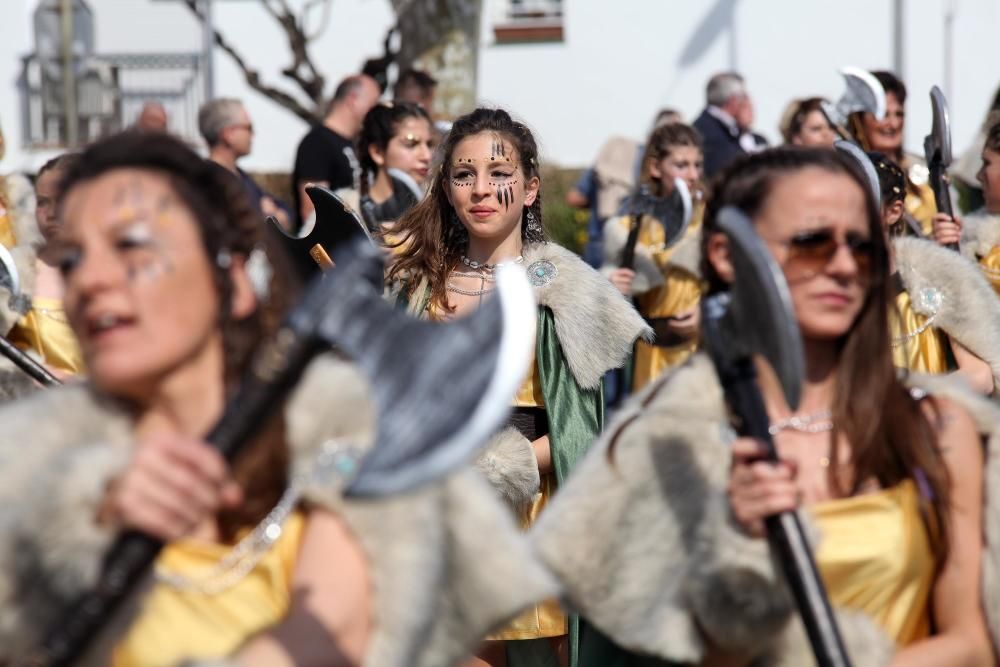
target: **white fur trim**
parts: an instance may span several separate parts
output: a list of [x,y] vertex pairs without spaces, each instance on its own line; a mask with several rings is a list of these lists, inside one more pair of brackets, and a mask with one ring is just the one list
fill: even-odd
[[996,385],[1000,383],[1000,300],[978,267],[967,259],[928,240],[913,238],[897,238],[893,242],[896,263],[905,289],[911,296],[915,311],[920,305],[916,296],[924,289],[938,290],[943,298],[934,325],[990,365]]
[[975,262],[981,257],[986,256],[995,246],[1000,245],[1000,216],[987,213],[984,209],[970,214],[964,218],[960,243],[962,255]]
[[508,427],[493,437],[476,461],[476,467],[502,499],[515,509],[523,508],[532,502],[540,487],[540,477],[537,460],[531,444],[516,428]]
[[558,274],[555,279],[545,286],[534,288],[538,304],[553,311],[556,331],[562,352],[577,383],[584,389],[596,389],[606,371],[623,366],[630,353],[634,342],[639,338],[651,340],[652,330],[632,306],[609,281],[571,252],[553,243],[541,243],[526,248],[523,253],[525,266],[529,267],[536,261],[547,260],[556,267]]

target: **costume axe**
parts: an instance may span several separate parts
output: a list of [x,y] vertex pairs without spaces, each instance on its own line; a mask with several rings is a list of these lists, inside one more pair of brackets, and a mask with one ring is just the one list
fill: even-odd
[[[763,358],[774,370],[788,405],[794,410],[799,402],[804,372],[802,345],[787,286],[782,271],[754,231],[748,218],[738,209],[728,207],[719,212],[718,227],[727,236],[735,277],[729,290],[715,294],[703,300],[702,319],[706,348],[713,361],[728,403],[736,418],[740,435],[756,438],[765,444],[769,461],[779,461],[769,429],[769,420],[758,383],[754,357]],[[768,541],[794,596],[819,667],[848,667],[850,663],[801,523],[794,510],[765,518]]]
[[822,112],[843,140],[854,141],[847,129],[849,118],[852,114],[859,112],[871,113],[878,120],[884,119],[886,112],[886,100],[884,88],[872,74],[859,68],[847,67],[840,70],[845,83],[845,89],[838,101],[834,104],[824,100],[821,104]]
[[[9,294],[9,307],[22,315],[26,314],[30,308],[30,299],[21,292],[20,278],[13,258],[7,248],[0,245],[0,290],[7,290]],[[0,334],[0,353],[12,362],[22,371],[44,386],[53,386],[60,385],[61,381],[39,362],[18,348],[5,337]]]
[[620,209],[630,216],[630,228],[619,267],[632,269],[634,264],[634,256],[643,217],[650,217],[664,228],[665,247],[669,247],[681,239],[691,220],[693,208],[691,194],[685,181],[680,178],[674,178],[675,188],[680,197],[682,205],[680,212],[676,210],[671,198],[654,196],[644,184],[622,202]]
[[[932,131],[924,138],[924,155],[929,171],[929,181],[933,191],[937,211],[953,217],[953,211],[949,188],[950,181],[947,176],[947,169],[952,161],[950,117],[946,98],[937,85],[931,87],[930,96],[932,111]],[[958,251],[958,244],[949,244],[949,248]]]
[[[407,491],[440,477],[473,457],[477,449],[501,426],[513,396],[528,370],[536,323],[536,306],[526,275],[518,266],[498,272],[496,298],[489,299],[473,315],[445,324],[414,319],[382,299],[380,283],[376,288],[369,280],[372,265],[382,267],[382,252],[362,237],[336,252],[336,268],[315,279],[300,304],[294,308],[272,341],[256,356],[249,373],[207,439],[231,461],[274,410],[279,408],[313,356],[334,347],[353,360],[367,374],[377,408],[375,443],[360,459],[333,466],[331,483],[356,496],[376,496]],[[71,665],[81,657],[154,562],[163,544],[155,538],[133,531],[120,536],[109,552],[97,587],[77,601],[50,630],[40,648],[22,663],[33,665]]]
[[314,222],[302,237],[289,235],[281,225],[272,217],[268,216],[267,223],[272,232],[278,235],[289,254],[300,278],[306,282],[320,271],[329,269],[332,265],[331,257],[335,248],[361,235],[374,243],[366,226],[353,210],[328,188],[310,184],[305,190],[314,206]]

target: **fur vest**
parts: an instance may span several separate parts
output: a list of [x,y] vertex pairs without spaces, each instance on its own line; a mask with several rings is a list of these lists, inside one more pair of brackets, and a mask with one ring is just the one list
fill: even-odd
[[892,241],[896,264],[904,287],[909,294],[915,311],[933,320],[933,326],[940,329],[990,365],[996,386],[1000,386],[1000,327],[1000,303],[993,289],[975,263],[931,241],[903,236]]
[[1000,245],[1000,215],[991,214],[981,209],[967,215],[964,219],[961,233],[960,246],[961,253],[974,262],[987,255],[995,246]]
[[[347,441],[360,447],[370,446],[374,417],[365,381],[352,366],[331,356],[315,360],[286,407],[287,436],[292,448],[290,478],[307,479],[302,500],[338,512],[358,538],[368,559],[373,593],[373,628],[363,665],[372,667],[439,666],[452,664],[473,651],[481,638],[536,600],[552,595],[556,587],[507,512],[479,476],[466,470],[401,496],[366,500],[344,499],[341,480],[319,461],[331,442]],[[108,480],[125,465],[131,445],[130,420],[120,407],[101,399],[86,385],[71,385],[41,393],[0,410],[6,444],[0,455],[0,663],[35,643],[68,601],[94,584],[101,558],[114,535],[93,522]],[[88,664],[103,664],[102,659],[128,626],[128,609],[101,638]]]
[[[765,540],[748,537],[731,520],[726,492],[730,463],[728,418],[722,391],[709,358],[700,354],[635,395],[542,514],[531,534],[544,560],[560,581],[566,602],[624,649],[682,663],[697,663],[704,657],[708,641],[724,650],[761,658],[757,664],[791,666],[812,664],[809,647],[790,596],[772,562]],[[994,643],[1000,640],[1000,487],[1000,409],[945,376],[912,378],[912,383],[965,405],[988,438],[984,527],[987,547],[984,553],[982,587],[985,607]],[[890,640],[864,614],[836,610],[845,640],[857,666],[887,666],[894,649]]]

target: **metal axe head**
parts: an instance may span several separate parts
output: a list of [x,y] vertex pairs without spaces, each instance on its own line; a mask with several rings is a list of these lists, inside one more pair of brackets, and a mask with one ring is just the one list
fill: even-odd
[[924,138],[924,148],[925,158],[928,164],[936,162],[945,168],[952,163],[952,153],[950,123],[950,118],[947,100],[939,87],[935,85],[931,88],[930,97],[932,109],[932,126],[931,133]]
[[844,140],[837,140],[834,145],[835,149],[855,163],[863,172],[870,190],[874,196],[876,205],[881,206],[881,191],[878,174],[872,161],[864,151],[854,143]]
[[676,178],[674,182],[681,206],[677,207],[677,202],[671,197],[660,197],[653,195],[645,184],[623,200],[619,210],[629,215],[652,217],[663,227],[665,234],[665,245],[669,247],[682,238],[691,220],[693,208],[691,195],[686,183],[681,178]]
[[8,299],[8,305],[11,309],[24,315],[30,310],[31,305],[29,296],[22,293],[21,283],[19,273],[13,256],[7,248],[0,244],[0,289],[7,290],[9,294]]
[[293,314],[290,324],[297,333],[311,335],[351,358],[368,375],[377,410],[375,443],[362,460],[346,492],[360,497],[400,493],[439,477],[470,459],[489,436],[500,428],[515,395],[529,368],[537,315],[533,294],[523,269],[512,267],[498,272],[496,293],[471,315],[445,323],[416,319],[392,305],[365,278],[373,264],[382,265],[382,252],[363,240],[352,242],[330,273],[305,298],[315,300]]
[[789,407],[794,410],[799,404],[805,367],[800,332],[783,272],[754,230],[750,221],[741,210],[728,206],[718,213],[717,226],[728,238],[730,256],[736,275],[728,291],[719,292],[702,301],[704,336],[707,350],[720,373],[735,366],[737,362],[756,355],[764,358],[774,370]]
[[854,113],[863,112],[871,113],[878,120],[884,119],[886,112],[886,101],[884,88],[872,74],[862,69],[853,67],[844,67],[840,72],[845,82],[845,91],[834,105],[825,101],[820,105],[829,122],[835,126],[845,127],[849,116]]

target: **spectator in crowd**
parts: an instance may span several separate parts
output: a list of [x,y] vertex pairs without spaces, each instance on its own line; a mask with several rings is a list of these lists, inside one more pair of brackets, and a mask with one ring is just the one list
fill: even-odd
[[145,103],[136,118],[134,125],[135,129],[147,131],[164,132],[168,131],[168,114],[163,104],[158,101],[152,100]]
[[821,108],[825,100],[819,96],[802,99],[795,99],[787,107],[782,117],[779,127],[784,142],[788,145],[831,147],[838,137],[834,129]]
[[393,88],[393,101],[411,102],[421,106],[427,113],[432,113],[435,93],[438,84],[437,80],[425,71],[409,68],[401,72]]
[[306,220],[313,211],[312,203],[305,194],[305,186],[310,183],[334,189],[357,187],[359,164],[353,144],[360,131],[364,117],[377,102],[381,93],[376,80],[366,75],[355,75],[346,78],[337,86],[323,122],[312,127],[298,145],[293,172],[295,208],[301,222]]
[[199,130],[209,148],[209,159],[232,172],[238,176],[253,203],[263,216],[272,216],[286,229],[290,229],[293,216],[287,206],[266,192],[245,172],[237,166],[237,160],[251,153],[254,130],[251,120],[242,102],[232,98],[219,98],[208,102],[200,109],[198,117]]
[[712,76],[706,87],[706,108],[692,124],[703,137],[705,177],[710,179],[740,156],[756,152],[767,146],[765,139],[751,130],[754,117],[754,109],[742,76],[734,72],[725,72]]

